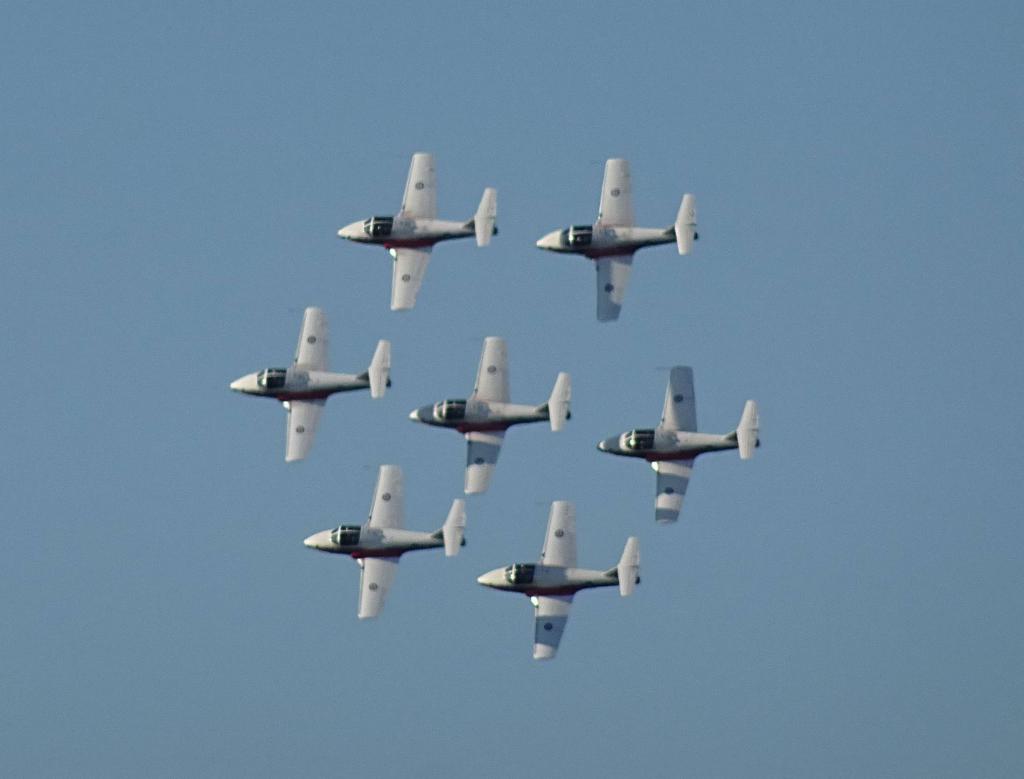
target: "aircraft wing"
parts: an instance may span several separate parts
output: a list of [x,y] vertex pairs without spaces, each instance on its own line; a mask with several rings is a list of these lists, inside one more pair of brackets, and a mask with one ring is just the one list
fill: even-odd
[[314,307],[308,307],[305,311],[301,330],[296,350],[294,363],[310,370],[326,371],[328,364],[328,324],[326,315],[321,309]]
[[429,219],[436,219],[436,181],[433,155],[428,153],[417,153],[413,155],[406,183],[401,210],[402,216]]
[[386,596],[396,574],[399,561],[398,557],[379,558],[370,557],[359,560],[362,570],[360,581],[360,591],[358,615],[359,619],[372,618],[378,616],[383,607]]
[[604,226],[623,226],[628,227],[634,225],[634,217],[632,201],[631,180],[628,161],[623,159],[610,159],[606,162],[597,222]]
[[688,366],[676,366],[671,369],[665,397],[662,417],[660,427],[675,431],[696,432],[697,428],[695,391],[692,368]]
[[290,462],[304,459],[307,455],[312,446],[317,426],[326,401],[323,399],[291,401],[287,402],[288,412],[285,461]]
[[465,477],[465,493],[470,494],[482,493],[486,491],[497,462],[505,431],[479,431],[467,433],[465,437],[468,443],[467,450],[467,463]]
[[655,517],[658,522],[663,524],[677,521],[683,503],[683,499],[692,473],[694,459],[652,462],[652,468],[657,472],[657,488]]
[[395,529],[402,528],[404,523],[404,494],[403,475],[400,467],[396,465],[381,465],[371,507],[368,526],[383,529]]
[[535,636],[533,652],[534,659],[550,659],[554,658],[567,622],[573,595],[564,596],[538,596],[534,598],[535,610]]
[[393,278],[391,304],[391,310],[408,310],[413,308],[429,262],[431,247],[421,248],[396,248],[391,250],[393,261]]
[[505,403],[509,402],[509,384],[507,358],[507,348],[504,339],[499,337],[486,337],[480,359],[476,381],[472,396],[473,399]]
[[567,501],[554,501],[551,506],[545,540],[540,559],[541,564],[551,566],[558,566],[570,568],[576,567],[577,560],[575,518],[574,504]]
[[605,256],[596,258],[597,284],[597,317],[599,321],[613,321],[617,319],[621,310],[630,275],[633,258],[632,254]]

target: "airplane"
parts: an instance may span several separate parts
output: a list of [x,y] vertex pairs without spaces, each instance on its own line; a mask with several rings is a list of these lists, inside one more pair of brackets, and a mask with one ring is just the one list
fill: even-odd
[[468,444],[464,491],[468,494],[478,494],[486,491],[495,467],[506,430],[513,425],[548,420],[553,431],[559,431],[570,417],[571,383],[569,373],[560,372],[547,402],[535,406],[510,403],[506,342],[500,337],[487,337],[484,341],[474,389],[469,399],[450,399],[414,409],[408,418],[428,425],[455,429],[464,434]]
[[622,456],[645,458],[657,474],[656,521],[665,525],[677,521],[696,457],[709,452],[738,449],[740,458],[746,460],[753,456],[754,449],[760,445],[758,408],[755,401],[747,399],[737,428],[728,434],[720,435],[697,432],[696,407],[692,367],[675,365],[671,370],[666,392],[661,422],[656,429],[636,429],[600,441],[597,445],[598,450]]
[[311,447],[319,419],[328,396],[336,393],[369,388],[372,398],[381,398],[390,383],[390,341],[379,340],[368,370],[357,375],[328,372],[328,321],[323,311],[315,307],[305,308],[302,327],[293,363],[289,368],[270,368],[243,376],[230,383],[230,389],[248,395],[274,398],[282,403],[288,414],[285,461],[290,462],[305,459]]
[[417,532],[404,529],[404,490],[402,469],[396,465],[381,465],[368,520],[364,525],[342,525],[310,535],[303,542],[306,547],[329,553],[350,555],[361,567],[358,619],[378,617],[395,576],[401,555],[411,551],[443,547],[447,557],[455,556],[465,543],[464,534],[466,519],[464,499],[455,499],[443,526],[435,532]]
[[374,216],[348,225],[338,230],[338,236],[353,242],[383,245],[393,259],[391,310],[408,310],[413,308],[429,261],[432,247],[440,241],[474,236],[479,247],[488,246],[492,235],[496,234],[496,189],[486,187],[475,215],[467,221],[447,221],[437,219],[435,166],[433,155],[428,153],[415,153],[412,158],[400,211],[394,216]]
[[622,597],[630,595],[639,581],[639,543],[637,537],[628,537],[618,565],[605,571],[577,568],[575,513],[573,503],[566,501],[554,501],[551,507],[544,545],[539,563],[517,563],[490,571],[477,578],[479,584],[496,589],[527,594],[534,607],[535,634],[533,652],[533,659],[545,660],[554,658],[564,631],[574,595],[583,589],[618,585]]
[[694,241],[698,240],[695,197],[691,194],[684,194],[674,225],[664,228],[646,228],[634,226],[631,183],[628,160],[610,159],[606,161],[597,221],[592,225],[576,225],[548,233],[535,243],[538,248],[561,253],[581,254],[595,261],[597,276],[597,319],[602,322],[616,320],[620,312],[628,282],[634,253],[641,248],[675,242],[680,255],[686,255],[692,250]]

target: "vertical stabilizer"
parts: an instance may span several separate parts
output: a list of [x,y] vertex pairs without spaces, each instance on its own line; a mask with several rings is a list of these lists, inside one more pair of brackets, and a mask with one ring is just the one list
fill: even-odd
[[368,371],[371,394],[371,398],[381,398],[390,384],[389,374],[391,365],[390,352],[391,343],[386,340],[380,340],[377,346]]
[[758,443],[759,425],[759,414],[756,400],[747,400],[745,404],[739,424],[736,430],[736,435],[740,458],[745,460],[751,458]]
[[495,231],[496,217],[496,189],[490,187],[485,189],[473,221],[477,245],[481,247],[488,245]]
[[620,594],[624,597],[632,594],[639,579],[639,567],[640,559],[638,537],[629,537],[626,543],[617,568],[618,579]]
[[694,242],[698,237],[697,230],[696,202],[694,195],[687,193],[683,197],[674,226],[678,251],[680,255],[686,255],[692,251]]
[[559,431],[564,427],[565,421],[570,417],[571,387],[570,375],[565,372],[559,372],[554,387],[547,403],[548,407],[550,424],[553,431]]
[[466,522],[465,503],[464,499],[455,499],[442,529],[446,557],[451,557],[457,555],[460,547],[464,541],[464,530]]

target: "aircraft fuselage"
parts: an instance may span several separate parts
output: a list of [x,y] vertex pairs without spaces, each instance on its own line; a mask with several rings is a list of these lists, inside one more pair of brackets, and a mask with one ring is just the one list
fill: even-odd
[[447,400],[416,409],[410,413],[409,418],[428,425],[454,429],[462,433],[481,431],[504,430],[513,425],[550,420],[549,411],[543,406],[538,406],[475,400]]
[[[321,531],[310,536],[303,541],[305,546],[329,553],[347,555],[357,559],[369,557],[398,557],[410,551],[443,547],[445,542],[440,534],[389,528],[377,528],[362,526],[343,526],[339,528]],[[353,538],[358,539],[351,543],[345,543]],[[461,545],[465,545],[464,538]]]
[[478,583],[499,590],[522,593],[529,596],[571,595],[583,589],[618,585],[618,576],[616,570],[606,571],[556,566],[545,566],[541,564],[515,564],[502,568],[494,569],[477,578]]
[[[369,375],[365,374],[357,375],[324,371],[309,371],[293,366],[286,369],[268,369],[244,376],[231,383],[230,388],[235,391],[256,396],[269,397],[280,401],[322,399],[336,393],[370,388]],[[390,386],[390,378],[386,385]]]
[[618,256],[632,253],[642,248],[676,242],[674,227],[664,228],[625,227],[602,226],[598,224],[573,226],[548,233],[535,243],[538,248],[560,253],[581,254],[592,259],[604,256]]
[[[398,248],[422,248],[431,246],[442,241],[476,236],[473,222],[463,222],[395,216],[396,217],[372,217],[364,221],[351,223],[338,231],[339,237],[359,243],[380,245],[387,249]],[[497,233],[496,227],[492,233]]]
[[605,439],[598,443],[597,448],[602,451],[622,456],[642,458],[651,462],[662,460],[691,459],[708,452],[729,450],[739,448],[735,436],[655,429],[628,431],[616,436]]

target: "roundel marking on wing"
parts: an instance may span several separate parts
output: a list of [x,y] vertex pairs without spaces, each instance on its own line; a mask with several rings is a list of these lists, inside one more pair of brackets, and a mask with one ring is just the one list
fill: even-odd
[[493,374],[497,372],[497,367],[494,365],[489,365],[487,368],[487,373],[489,374]]
[[683,401],[685,396],[681,394],[677,394],[673,396],[673,402],[675,403],[679,403]]
[[392,495],[388,492],[386,492],[382,494],[381,499],[386,502],[391,500]]
[[553,624],[550,622],[546,622],[543,626],[544,630],[549,631],[553,630]]
[[474,461],[474,464],[481,465],[479,464],[484,464],[485,461],[483,457],[476,457]]
[[614,285],[610,283],[606,283],[604,286],[604,290],[609,293],[613,291],[614,289]]
[[424,182],[418,180],[415,184],[415,189],[417,190],[421,190],[425,187]]
[[616,187],[611,190],[610,191],[610,195],[613,197],[618,197],[621,193],[620,189]]
[[411,280],[411,275],[407,273],[406,273],[401,276],[401,280],[404,282],[407,282]]
[[560,538],[564,536],[564,530],[560,528],[554,532],[555,537]]
[[295,432],[300,434],[305,432],[305,427],[302,425],[300,425],[295,428]]
[[666,493],[665,494],[669,495],[674,494],[675,491],[673,487],[666,487],[664,491]]
[[378,585],[376,582],[372,582],[368,585],[368,589],[372,591],[376,591],[378,589]]
[[317,340],[316,336],[315,335],[311,335],[306,338],[307,343],[311,344],[315,344]]

